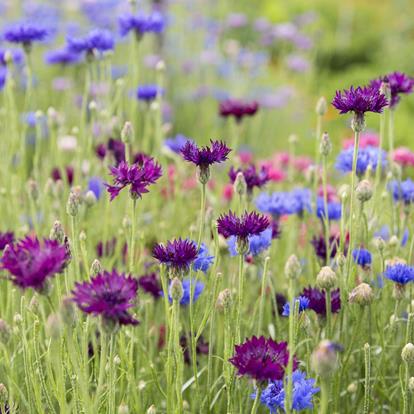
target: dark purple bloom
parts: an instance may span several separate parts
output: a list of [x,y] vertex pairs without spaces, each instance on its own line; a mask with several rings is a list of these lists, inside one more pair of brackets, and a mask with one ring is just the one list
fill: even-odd
[[22,288],[33,288],[39,291],[44,290],[46,280],[63,271],[71,257],[67,246],[61,244],[55,240],[45,239],[41,242],[35,237],[28,236],[15,244],[11,244],[4,251],[1,261],[1,268],[8,271],[11,275],[11,281],[16,285]]
[[379,90],[379,89],[368,86],[354,88],[352,85],[349,90],[337,91],[332,103],[333,106],[340,111],[340,114],[344,114],[349,112],[353,112],[358,115],[362,115],[366,112],[370,112],[381,113],[383,109],[388,103],[386,98]]
[[89,55],[92,55],[95,50],[99,52],[103,52],[113,50],[114,46],[114,39],[112,34],[110,31],[101,29],[94,29],[85,36],[80,38],[68,37],[67,41],[68,45],[68,50],[75,53],[80,53],[85,52]]
[[242,173],[246,182],[248,192],[252,194],[254,187],[260,188],[264,186],[270,179],[266,169],[262,167],[260,171],[257,171],[255,165],[251,165],[244,169],[240,168],[236,170],[232,166],[229,171],[229,177],[232,183],[234,183],[239,172],[243,172]]
[[45,62],[51,65],[59,64],[65,66],[73,64],[79,63],[80,59],[79,54],[72,51],[66,48],[61,48],[63,49],[59,49],[48,51],[45,55]]
[[[316,256],[322,260],[326,264],[326,250],[326,244],[325,237],[322,233],[321,235],[312,237],[311,243],[314,249]],[[336,255],[338,246],[339,246],[340,239],[339,235],[330,235],[329,238],[329,246],[330,252],[329,256],[332,260]]]
[[[190,352],[188,344],[187,336],[183,335],[180,338],[180,346],[182,347],[183,351],[183,355],[184,361],[187,365],[191,363]],[[207,355],[209,351],[209,343],[204,340],[203,336],[200,336],[198,340],[197,339],[196,350],[196,354],[199,355],[203,355],[201,354]]]
[[[322,316],[326,316],[326,306],[325,291],[322,291],[316,288],[309,287],[304,289],[301,295],[309,299],[309,304],[308,308],[312,310],[318,314]],[[341,306],[340,293],[339,289],[331,290],[331,312],[335,313],[339,312]]]
[[165,25],[165,21],[162,15],[158,12],[154,12],[149,15],[141,14],[134,15],[130,13],[126,13],[119,18],[119,24],[121,36],[126,36],[130,31],[134,31],[137,37],[137,38],[141,38],[144,33],[152,32],[157,33],[161,33],[164,29]]
[[7,28],[3,33],[3,38],[7,41],[13,43],[20,43],[25,46],[29,46],[32,42],[37,41],[41,41],[45,39],[48,33],[46,29],[38,25],[33,24],[29,23],[17,23]]
[[238,121],[236,122],[240,122],[244,116],[252,116],[258,111],[259,107],[259,103],[256,101],[248,102],[244,102],[240,100],[232,99],[228,99],[220,103],[219,110],[221,117],[227,117],[232,116]]
[[227,147],[225,143],[221,141],[216,141],[210,140],[211,146],[199,147],[192,141],[188,141],[181,150],[181,154],[186,161],[194,163],[197,167],[206,168],[215,163],[220,163],[226,161],[227,157],[231,150]]
[[8,232],[0,232],[0,251],[3,251],[5,247],[9,244],[12,244],[14,240],[14,233],[10,231],[6,231]]
[[[278,343],[269,338],[268,339],[262,336],[258,338],[254,336],[247,340],[242,344],[235,346],[235,354],[229,361],[236,367],[240,376],[248,376],[258,381],[279,380],[283,379],[289,359],[289,353],[287,343],[283,342]],[[293,365],[295,371],[298,365],[296,358],[294,358]]]
[[158,94],[163,95],[164,92],[162,88],[160,88],[156,85],[142,85],[137,88],[137,92],[136,95],[138,100],[144,101],[148,103],[156,99]]
[[192,240],[183,240],[180,238],[172,241],[168,241],[166,245],[156,244],[153,249],[153,257],[157,259],[159,262],[164,264],[178,272],[183,271],[187,271],[198,255],[197,245]]
[[138,278],[138,283],[140,288],[145,292],[151,295],[155,298],[159,298],[161,295],[161,291],[162,291],[160,283],[159,276],[155,273],[151,273],[143,275],[142,276]]
[[125,161],[125,145],[121,140],[117,139],[110,138],[107,145],[107,149],[113,156],[117,165],[122,161]]
[[142,164],[137,163],[130,165],[124,161],[120,162],[119,167],[110,167],[110,171],[114,179],[114,185],[105,184],[110,195],[111,200],[118,196],[120,191],[127,186],[130,186],[130,194],[133,199],[141,198],[143,194],[148,192],[148,186],[155,183],[162,176],[162,170],[160,165],[151,158],[146,158]]
[[267,217],[255,212],[245,212],[241,217],[237,217],[233,212],[229,211],[229,213],[221,216],[217,219],[218,232],[226,238],[233,236],[237,237],[239,239],[246,239],[250,236],[257,235],[261,233],[269,227],[270,223]]
[[380,89],[382,83],[388,83],[390,90],[391,94],[391,98],[390,107],[393,108],[399,103],[400,99],[400,94],[408,94],[412,93],[414,85],[414,79],[401,72],[396,71],[378,79],[376,79],[371,82],[371,86],[375,88]]
[[73,291],[72,290],[73,298],[72,299],[83,312],[92,314],[96,316],[102,316],[104,320],[122,325],[136,325],[140,322],[127,312],[135,305],[138,286],[138,281],[135,279],[122,273],[118,274],[114,269],[112,272],[105,271],[92,278],[90,281],[81,282],[77,282]]

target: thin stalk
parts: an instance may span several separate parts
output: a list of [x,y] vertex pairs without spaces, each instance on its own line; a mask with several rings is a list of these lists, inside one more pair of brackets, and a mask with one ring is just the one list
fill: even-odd
[[369,412],[370,400],[370,385],[371,367],[371,363],[370,346],[367,342],[364,346],[365,368],[365,377],[364,386],[365,388],[364,395],[363,414],[368,414]]
[[289,352],[289,359],[287,368],[286,372],[287,380],[286,394],[285,403],[285,409],[287,414],[291,414],[292,410],[293,384],[292,372],[293,374],[293,363],[295,348],[295,330],[297,302],[296,302],[294,294],[294,279],[290,277],[289,282],[289,299],[290,303],[289,322],[289,340],[288,344]]
[[201,195],[200,216],[200,223],[197,244],[198,249],[199,249],[201,245],[201,241],[203,237],[204,230],[205,224],[205,216],[206,196],[206,184],[202,183],[201,188]]
[[325,297],[326,315],[326,339],[329,339],[331,335],[331,291],[332,290],[329,289],[325,290]]
[[258,336],[260,335],[262,331],[264,306],[266,293],[266,287],[267,269],[270,258],[268,255],[265,259],[263,269],[262,278],[261,291],[259,309],[259,315],[258,332]]
[[236,337],[239,344],[241,341],[241,313],[243,298],[244,281],[243,270],[244,260],[244,256],[243,254],[239,254],[239,259],[238,282],[238,304],[236,308]]
[[131,218],[132,222],[131,231],[131,240],[129,252],[129,270],[132,275],[134,272],[134,260],[135,252],[136,222],[137,218],[136,217],[136,199],[132,198],[131,209]]
[[252,407],[251,414],[256,414],[259,406],[261,393],[261,387],[259,386],[257,386],[256,391],[256,395],[254,401],[254,403]]

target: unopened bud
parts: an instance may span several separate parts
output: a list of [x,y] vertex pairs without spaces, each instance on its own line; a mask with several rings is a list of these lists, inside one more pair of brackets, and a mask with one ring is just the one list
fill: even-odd
[[377,251],[382,252],[384,250],[385,246],[385,242],[382,237],[376,237],[374,240],[374,246],[379,250]]
[[399,247],[399,241],[397,236],[395,235],[393,235],[389,240],[389,246],[393,248],[397,247],[398,245]]
[[347,200],[350,194],[350,186],[346,184],[344,184],[339,187],[338,194],[339,198],[343,201]]
[[157,414],[157,411],[155,405],[151,405],[148,409],[146,413],[147,414]]
[[182,298],[184,293],[183,290],[182,282],[176,276],[172,281],[170,287],[170,295],[173,301],[180,302]]
[[364,306],[371,304],[374,298],[374,294],[373,290],[369,285],[365,283],[362,283],[353,289],[349,295],[349,302],[351,303],[355,303],[359,305]]
[[410,364],[414,362],[414,345],[411,343],[407,343],[403,348],[401,353],[401,357],[404,362],[408,364]]
[[124,404],[126,403],[121,403],[118,408],[118,414],[129,414],[129,409],[128,405]]
[[119,355],[115,355],[113,359],[113,363],[115,366],[119,366],[121,363],[121,357],[120,359]]
[[322,377],[328,377],[336,370],[338,366],[337,345],[328,340],[323,340],[317,347],[314,351],[311,356],[311,364],[313,369],[316,373]]
[[296,134],[290,134],[288,138],[288,140],[289,144],[294,145],[298,143],[298,138]]
[[155,67],[156,71],[162,72],[165,71],[166,66],[164,61],[163,60],[159,60],[156,64]]
[[337,277],[335,272],[329,266],[325,266],[323,267],[322,267],[318,274],[316,278],[316,282],[317,284],[321,289],[330,290],[336,286],[337,282]]
[[357,383],[353,382],[349,384],[347,388],[347,392],[352,394],[357,392],[358,388]]
[[95,276],[103,271],[102,265],[98,259],[95,259],[92,263],[91,267],[90,272],[92,276]]
[[199,182],[204,185],[209,181],[210,175],[210,169],[208,165],[206,166],[199,166],[197,169],[197,173]]
[[89,111],[91,112],[95,112],[97,108],[97,103],[95,101],[91,101],[88,106]]
[[301,265],[296,255],[291,255],[286,262],[284,269],[285,275],[287,278],[291,279],[295,279],[299,277],[301,273],[302,270]]
[[65,235],[63,228],[63,227],[60,221],[56,220],[54,223],[49,235],[50,239],[58,241],[61,245],[64,241]]
[[371,183],[367,180],[363,180],[358,183],[358,184],[355,191],[356,192],[356,196],[359,201],[363,203],[371,199],[371,198],[373,194],[373,189]]
[[317,102],[316,107],[316,114],[320,116],[324,116],[327,111],[327,103],[326,98],[322,96],[319,99]]
[[95,205],[97,201],[97,199],[94,192],[90,190],[88,190],[84,197],[85,205],[90,208],[91,207]]
[[74,217],[78,214],[79,206],[79,196],[75,192],[71,191],[67,202],[67,213],[72,216]]
[[236,176],[236,178],[233,185],[234,192],[240,196],[242,196],[246,195],[247,191],[247,184],[244,175],[241,171],[239,171]]
[[81,243],[86,241],[87,239],[87,237],[85,231],[82,230],[79,235],[79,239]]
[[217,308],[220,309],[226,310],[231,308],[233,302],[232,297],[232,295],[230,289],[225,289],[219,293],[216,304]]
[[130,218],[127,216],[126,215],[123,219],[122,223],[122,227],[125,229],[127,229],[131,228],[132,224]]
[[336,257],[336,262],[339,268],[343,268],[346,263],[346,259],[345,255],[341,252],[339,252]]
[[332,149],[332,145],[331,141],[327,132],[324,132],[321,138],[320,143],[320,148],[319,146],[320,153],[322,156],[326,157],[331,153]]
[[121,132],[121,138],[124,143],[131,143],[134,134],[133,129],[131,122],[127,121],[124,125]]

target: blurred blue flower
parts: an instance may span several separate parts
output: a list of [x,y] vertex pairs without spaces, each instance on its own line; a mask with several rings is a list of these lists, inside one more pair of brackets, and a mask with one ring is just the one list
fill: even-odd
[[368,267],[371,265],[372,261],[372,257],[371,253],[367,250],[362,248],[358,249],[354,249],[352,252],[352,255],[354,262],[362,267]]
[[199,270],[205,273],[207,272],[214,260],[214,256],[209,255],[209,252],[207,247],[203,242],[201,245],[197,256],[193,263],[193,268],[195,271],[199,271]]
[[[341,217],[341,204],[337,202],[330,201],[327,205],[327,209],[328,215],[329,220],[339,220]],[[318,218],[323,219],[325,218],[325,211],[324,200],[322,197],[318,197],[317,200],[316,213]]]
[[[310,301],[307,297],[303,296],[298,296],[300,297],[295,298],[295,302],[299,302],[298,311],[300,313],[307,309],[309,305]],[[282,317],[283,316],[289,316],[290,314],[290,303],[288,302],[286,302],[283,307]]]
[[[376,170],[380,156],[382,159],[381,165],[384,167],[387,165],[387,156],[386,152],[375,147],[369,146],[365,148],[359,148],[358,152],[356,168],[356,172],[358,176],[362,176],[365,172],[369,165],[371,165],[372,169]],[[347,173],[352,171],[353,157],[353,147],[351,147],[341,151],[336,160],[335,166],[337,170],[342,172]]]
[[177,134],[175,137],[171,137],[164,140],[164,145],[172,151],[178,154],[180,154],[181,150],[189,139],[185,136],[181,134]]
[[105,188],[103,180],[99,177],[92,177],[89,179],[88,186],[88,190],[93,192],[98,201],[100,197]]
[[390,181],[388,185],[388,189],[392,194],[394,201],[403,201],[406,205],[410,204],[414,202],[414,182],[409,178],[404,181],[398,182],[400,181],[394,180]]
[[[190,301],[190,279],[188,278],[183,280],[182,279],[183,292],[183,296],[179,304],[184,306],[189,305]],[[197,281],[193,278],[191,284],[192,285],[193,295],[193,303],[195,303],[196,302],[203,291],[205,286],[201,281]],[[172,298],[170,293],[169,291],[168,298],[170,303],[172,303]]]
[[136,96],[138,100],[149,102],[153,101],[157,97],[158,93],[162,95],[164,94],[164,90],[155,85],[147,84],[149,85],[142,85],[137,88]]
[[403,263],[397,263],[392,265],[388,265],[385,270],[384,275],[387,279],[399,284],[404,285],[414,280],[414,267],[408,265]]
[[[247,255],[251,255],[256,256],[270,247],[272,240],[272,228],[268,228],[262,232],[258,235],[248,236],[249,244],[249,249]],[[235,256],[238,255],[236,248],[236,237],[231,235],[227,240],[229,251],[231,256]]]

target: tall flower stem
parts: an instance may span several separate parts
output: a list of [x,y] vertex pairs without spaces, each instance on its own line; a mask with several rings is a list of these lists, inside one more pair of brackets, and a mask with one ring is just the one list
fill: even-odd
[[98,380],[95,398],[94,405],[97,413],[100,403],[101,395],[103,390],[104,384],[106,367],[108,356],[108,339],[106,334],[105,329],[100,329],[100,355]]
[[239,258],[238,281],[238,303],[236,309],[236,337],[239,344],[241,341],[241,313],[243,298],[244,281],[243,270],[244,260],[244,256],[243,254],[239,254]]
[[132,222],[131,231],[131,240],[129,248],[129,270],[132,275],[134,271],[134,259],[135,253],[136,223],[136,199],[132,199],[131,208],[131,218]]
[[78,246],[77,225],[77,220],[76,216],[71,215],[71,230],[72,236],[73,258],[75,275],[75,280],[78,280],[80,277],[80,268],[79,263],[80,259]]
[[260,335],[262,331],[263,319],[264,305],[266,293],[266,287],[267,269],[270,258],[268,255],[265,259],[263,269],[262,277],[261,290],[259,308],[259,316],[258,331],[258,336]]
[[327,414],[328,412],[329,398],[329,383],[326,378],[322,378],[321,381],[321,400],[319,414]]
[[203,236],[205,224],[206,196],[206,184],[202,183],[201,186],[201,195],[200,216],[200,221],[198,237],[197,242],[197,248],[199,249],[201,245],[201,243]]
[[261,393],[261,387],[259,386],[257,386],[256,391],[256,395],[254,401],[254,403],[252,407],[251,414],[256,414],[259,406]]
[[329,231],[330,227],[329,224],[328,205],[327,182],[327,157],[323,155],[323,172],[322,176],[323,184],[323,190],[324,212],[324,216],[325,216],[323,221],[324,225],[325,238],[326,254],[326,264],[329,265],[330,254]]
[[390,109],[389,112],[389,128],[388,132],[389,144],[389,150],[390,156],[391,158],[394,151],[394,146],[395,130],[394,123],[395,115],[395,111],[392,109]]
[[376,169],[375,186],[374,194],[375,194],[374,201],[374,206],[373,204],[374,212],[377,208],[378,204],[378,198],[380,195],[379,186],[381,178],[382,172],[382,158],[381,154],[384,143],[385,125],[386,117],[386,113],[384,110],[380,115],[380,120],[379,143],[379,150],[378,165]]
[[183,412],[182,385],[183,383],[183,361],[182,352],[180,344],[179,333],[180,332],[179,319],[180,304],[177,300],[173,300],[173,328],[171,333],[174,337],[174,354],[176,366],[176,376],[175,380],[176,390],[177,404],[176,408],[174,412],[178,414]]
[[370,346],[367,342],[364,346],[365,366],[365,379],[364,384],[365,390],[364,395],[363,414],[368,414],[369,412],[370,398],[370,387],[371,365]]
[[350,276],[351,268],[351,260],[354,237],[353,230],[353,218],[355,199],[355,182],[357,166],[358,152],[360,132],[355,130],[354,138],[353,161],[352,165],[351,182],[351,187],[349,220],[349,247],[347,257],[347,278],[351,277]]
[[331,335],[331,291],[332,290],[329,289],[325,290],[325,298],[326,316],[326,339],[329,339]]

